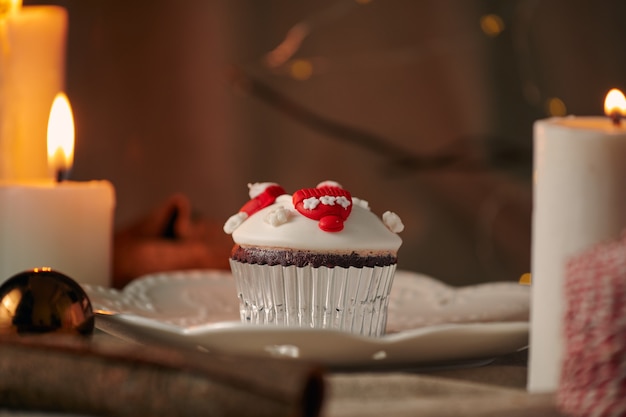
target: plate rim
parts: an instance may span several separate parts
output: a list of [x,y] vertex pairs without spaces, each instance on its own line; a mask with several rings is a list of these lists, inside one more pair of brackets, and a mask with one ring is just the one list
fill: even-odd
[[[338,348],[334,351],[321,347],[320,352],[330,352],[327,358],[317,355],[314,359],[327,366],[343,368],[360,368],[408,366],[433,362],[411,354],[411,350],[420,351],[422,343],[439,339],[444,340],[456,338],[460,341],[469,342],[473,349],[471,355],[464,355],[462,349],[446,348],[449,353],[440,355],[440,361],[446,362],[488,358],[518,351],[527,347],[530,329],[530,321],[502,321],[452,322],[428,325],[386,334],[379,337],[362,336],[335,329],[322,329],[248,324],[235,320],[198,324],[182,325],[133,312],[114,311],[107,307],[104,311],[94,308],[96,315],[96,328],[108,334],[139,343],[148,344],[155,340],[174,346],[197,350],[201,347],[215,350],[216,343],[210,341],[219,336],[229,338],[238,337],[256,344],[255,339],[263,339],[275,334],[277,340],[286,340],[297,346],[300,340],[315,337],[339,344],[355,346],[362,352],[378,351],[386,353],[383,361],[366,354],[349,356]],[[145,275],[130,283],[121,290],[92,285],[84,285],[88,293],[106,293],[106,297],[131,297],[148,285],[172,279],[212,277],[221,278],[232,276],[229,270],[197,269],[180,271],[168,271]],[[498,341],[497,346],[484,346],[482,355],[472,339]],[[407,270],[399,270],[400,273],[429,279],[443,286],[448,285],[427,275]],[[231,352],[258,355],[268,355],[267,346],[253,351],[242,349]],[[335,351],[340,358],[332,357]]]

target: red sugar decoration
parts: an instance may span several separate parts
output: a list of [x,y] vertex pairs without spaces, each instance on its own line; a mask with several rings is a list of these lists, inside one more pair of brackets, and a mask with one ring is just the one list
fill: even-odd
[[[324,187],[314,188],[302,189],[293,194],[293,204],[297,211],[306,217],[314,220],[318,220],[320,229],[329,232],[337,232],[342,230],[344,226],[344,222],[350,215],[352,208],[352,199],[350,193],[342,188],[331,186],[322,186]],[[308,199],[320,200],[315,207],[311,207],[307,203]],[[338,202],[335,202],[338,197],[350,203],[342,205]],[[331,200],[333,204],[324,204],[325,197]]]
[[571,416],[617,417],[626,415],[626,235],[621,240],[602,244],[570,260],[566,266],[565,286],[564,290],[565,298],[564,332],[565,352],[560,384],[557,393],[557,403],[560,410]]
[[239,211],[247,213],[249,216],[262,209],[274,203],[274,202],[278,196],[285,194],[285,190],[281,186],[277,185],[269,185],[264,191],[254,198],[245,203]]

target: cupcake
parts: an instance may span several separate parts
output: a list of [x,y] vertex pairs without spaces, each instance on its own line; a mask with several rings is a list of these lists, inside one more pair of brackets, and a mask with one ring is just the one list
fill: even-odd
[[234,244],[229,261],[237,288],[242,321],[247,323],[335,329],[368,336],[379,336],[385,333],[389,295],[397,262],[397,252],[403,242],[397,234],[404,229],[400,218],[392,212],[385,212],[381,219],[371,211],[367,202],[354,197],[336,182],[326,181],[313,188],[300,189],[290,196],[277,183],[258,183],[250,185],[250,200],[234,215],[230,217],[224,226],[224,231],[232,235]]

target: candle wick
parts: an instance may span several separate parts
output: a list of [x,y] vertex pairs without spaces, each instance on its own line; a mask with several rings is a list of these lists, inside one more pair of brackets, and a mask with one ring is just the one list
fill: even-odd
[[621,126],[621,122],[622,116],[620,111],[614,111],[610,113],[610,117],[614,126],[618,127]]
[[68,179],[69,170],[65,169],[58,169],[56,172],[56,182],[62,182]]

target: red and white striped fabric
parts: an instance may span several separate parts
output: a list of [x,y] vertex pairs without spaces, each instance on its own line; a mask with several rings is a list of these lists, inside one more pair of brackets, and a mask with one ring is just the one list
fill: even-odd
[[571,259],[566,266],[565,286],[564,345],[564,361],[557,395],[558,408],[567,415],[591,417],[607,417],[626,416],[626,235],[621,240],[601,244]]

